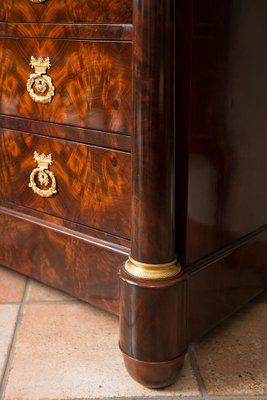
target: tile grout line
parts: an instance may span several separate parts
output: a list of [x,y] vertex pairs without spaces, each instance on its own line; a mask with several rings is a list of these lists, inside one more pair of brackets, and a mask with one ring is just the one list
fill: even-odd
[[[85,397],[87,398],[73,397],[67,399],[70,400],[198,400],[201,398],[198,396],[194,396],[188,395],[190,396],[184,395],[186,396],[175,395],[171,395],[167,394],[169,395],[155,396],[157,395],[153,396],[148,395],[148,396],[144,395],[130,396],[132,397],[127,396],[123,396],[123,397],[119,396],[105,397]],[[64,399],[54,398],[50,400],[62,400]],[[157,390],[161,391],[161,389],[154,389]]]
[[36,305],[49,304],[63,304],[61,305],[68,304],[90,304],[81,300],[75,299],[73,300],[35,300],[30,300],[25,303],[31,305],[38,304]]
[[208,399],[211,400],[256,400],[260,399],[264,400],[267,399],[267,395],[243,395],[239,394],[241,395],[224,395],[208,396]]
[[244,394],[244,395],[240,394],[240,395],[236,394],[236,395],[232,394],[226,395],[208,395],[206,387],[200,371],[195,353],[193,345],[191,345],[188,350],[189,358],[192,367],[198,384],[201,395],[203,400],[259,400],[257,399],[267,400],[267,396],[266,394],[260,395],[248,395]]
[[[86,303],[85,301],[77,299],[72,299],[74,300],[30,300],[25,303],[27,304],[32,304],[30,305],[38,304],[36,305],[43,304],[89,304],[91,303]],[[19,305],[22,303],[20,302],[0,302],[0,306],[9,305]]]
[[4,400],[4,395],[8,379],[12,361],[13,361],[13,356],[14,356],[17,339],[19,332],[20,327],[23,319],[26,302],[28,296],[29,290],[30,279],[29,278],[26,280],[26,284],[23,296],[20,305],[16,321],[12,340],[9,349],[9,353],[6,359],[6,362],[4,370],[0,384],[0,400]]
[[189,359],[195,376],[196,378],[200,393],[203,400],[205,400],[210,399],[208,395],[207,390],[198,365],[195,353],[193,347],[193,345],[191,345],[188,350]]

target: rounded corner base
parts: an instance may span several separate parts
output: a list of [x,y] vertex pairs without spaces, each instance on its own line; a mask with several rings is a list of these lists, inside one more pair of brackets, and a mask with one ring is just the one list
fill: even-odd
[[129,356],[122,351],[123,356],[125,365],[128,372],[132,378],[140,384],[148,388],[153,389],[162,389],[169,386],[174,383],[177,379],[180,371],[183,366],[185,354],[182,355],[174,359],[169,361],[159,362],[151,362],[141,361],[133,358]]

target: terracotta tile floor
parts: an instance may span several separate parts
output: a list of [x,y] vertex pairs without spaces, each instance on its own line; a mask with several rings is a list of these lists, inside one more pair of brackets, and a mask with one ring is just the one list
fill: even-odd
[[267,399],[267,293],[260,296],[237,314],[190,348],[186,361],[178,382],[170,388],[159,391],[148,390],[135,383],[127,374],[117,347],[118,335],[118,322],[117,318],[55,290],[21,276],[0,266],[0,400],[11,400],[116,399],[206,399]]

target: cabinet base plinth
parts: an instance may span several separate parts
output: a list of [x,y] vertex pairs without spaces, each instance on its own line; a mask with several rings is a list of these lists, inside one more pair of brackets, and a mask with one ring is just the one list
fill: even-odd
[[166,387],[170,385],[176,381],[178,377],[180,371],[184,363],[185,353],[178,357],[174,359],[169,361],[159,362],[147,362],[138,360],[131,357],[126,354],[122,351],[123,356],[125,365],[128,372],[133,379],[142,385],[149,388],[154,389],[158,389]]

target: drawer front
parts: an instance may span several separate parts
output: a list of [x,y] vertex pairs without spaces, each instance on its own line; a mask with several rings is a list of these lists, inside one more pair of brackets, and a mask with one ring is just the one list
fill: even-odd
[[30,0],[1,0],[0,17],[0,21],[17,22],[31,22],[74,23],[131,23],[132,19],[132,0],[46,0],[40,3],[35,3]]
[[[126,238],[130,237],[131,158],[130,154],[76,143],[58,139],[54,139],[1,129],[0,134],[0,199],[53,215]],[[49,157],[50,153],[52,157],[52,164],[49,164]],[[47,157],[42,157],[43,152]]]
[[[0,39],[1,62],[0,67],[0,113],[33,119],[77,126],[106,131],[113,131],[121,133],[130,134],[132,128],[131,113],[132,78],[131,57],[131,44],[127,43],[93,42],[88,41],[68,40],[6,39]],[[41,75],[43,86],[37,88],[35,84],[39,81],[39,75]],[[36,64],[41,63],[41,57],[44,58],[42,68]],[[45,105],[39,102],[45,98]],[[30,93],[37,95],[34,99]],[[47,68],[49,62],[51,66]]]
[[[118,315],[119,307],[119,283],[118,274],[119,266],[123,264],[127,258],[127,252],[122,248],[118,250],[109,242],[97,243],[89,237],[80,236],[76,231],[71,230],[67,232],[43,222],[31,221],[25,219],[23,214],[11,212],[7,209],[0,207],[0,263],[28,276],[67,292],[74,296],[98,306]],[[0,288],[4,287],[1,281]]]

